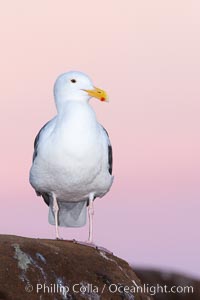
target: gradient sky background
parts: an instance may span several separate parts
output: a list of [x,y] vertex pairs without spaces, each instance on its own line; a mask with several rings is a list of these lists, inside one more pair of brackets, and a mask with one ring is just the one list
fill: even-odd
[[[166,1],[132,0],[119,1],[115,0],[53,1],[28,1],[24,0],[12,1],[7,0],[0,3],[0,30],[1,46],[0,50],[1,114],[0,118],[1,144],[0,166],[1,188],[0,233],[26,236],[54,238],[54,228],[47,223],[47,206],[36,196],[28,181],[28,175],[32,157],[33,141],[40,127],[56,113],[52,92],[54,81],[60,73],[70,70],[78,70],[87,73],[93,80],[95,84],[108,92],[111,102],[107,105],[92,98],[91,103],[95,110],[99,120],[107,129],[113,144],[115,181],[110,193],[102,199],[95,201],[95,231],[96,243],[113,250],[115,254],[136,265],[160,268],[185,272],[200,277],[200,216],[200,116],[200,1],[170,0]],[[85,240],[87,236],[87,227],[80,229],[61,229],[63,238],[75,238]]]

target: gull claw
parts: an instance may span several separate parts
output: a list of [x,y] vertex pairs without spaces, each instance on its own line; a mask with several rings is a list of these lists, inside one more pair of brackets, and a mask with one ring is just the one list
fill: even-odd
[[64,240],[64,239],[60,237],[56,237],[57,242],[58,241],[60,241]]

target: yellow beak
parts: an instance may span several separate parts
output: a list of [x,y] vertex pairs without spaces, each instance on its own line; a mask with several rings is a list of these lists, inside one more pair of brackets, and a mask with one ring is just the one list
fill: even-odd
[[99,99],[99,100],[108,102],[108,97],[105,91],[96,87],[93,88],[95,89],[89,90],[83,90],[87,92],[89,96]]

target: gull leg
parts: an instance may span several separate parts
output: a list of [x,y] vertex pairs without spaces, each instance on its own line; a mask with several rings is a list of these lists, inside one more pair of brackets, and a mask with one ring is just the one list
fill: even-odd
[[87,243],[92,244],[93,244],[93,223],[94,209],[93,205],[94,195],[92,192],[89,196],[89,205],[88,209],[89,221],[89,235]]
[[55,220],[55,225],[56,239],[61,239],[59,234],[58,223],[58,214],[59,208],[56,197],[54,193],[52,193],[53,201],[53,209]]

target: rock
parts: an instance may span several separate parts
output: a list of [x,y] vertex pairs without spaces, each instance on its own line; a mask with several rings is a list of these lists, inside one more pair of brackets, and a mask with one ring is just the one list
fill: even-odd
[[[157,293],[152,297],[156,300],[188,300],[190,299],[195,300],[199,300],[200,298],[200,281],[194,279],[186,276],[174,273],[165,272],[150,270],[140,269],[136,269],[135,271],[136,273],[140,278],[144,284],[151,286],[156,286],[157,284],[162,287],[166,286],[168,291],[169,290],[173,287],[177,288],[178,286],[179,291],[175,293]],[[181,289],[185,289],[185,292]]]
[[5,235],[0,235],[0,255],[1,259],[0,272],[0,300],[24,300],[28,299],[35,300],[52,300],[66,299],[73,300],[85,299],[96,300],[120,300],[124,299],[141,300],[149,300],[153,299],[149,295],[142,293],[134,293],[134,289],[135,285],[140,285],[140,281],[131,268],[128,263],[102,249],[98,249],[84,245],[68,241],[62,241],[42,239],[36,239]]

